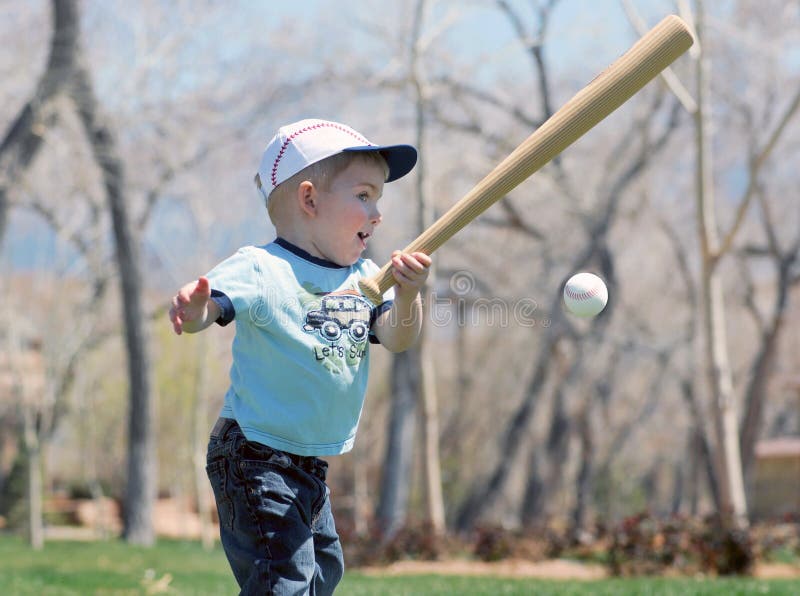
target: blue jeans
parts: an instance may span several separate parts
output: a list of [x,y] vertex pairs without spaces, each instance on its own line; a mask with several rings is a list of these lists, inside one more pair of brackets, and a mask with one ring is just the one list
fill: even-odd
[[327,463],[315,457],[302,457],[272,449],[260,443],[247,441],[236,421],[222,418],[215,427],[208,446],[206,470],[213,488],[219,516],[221,541],[231,567],[243,595],[332,594],[344,571],[343,556],[330,505],[329,490],[325,483]]

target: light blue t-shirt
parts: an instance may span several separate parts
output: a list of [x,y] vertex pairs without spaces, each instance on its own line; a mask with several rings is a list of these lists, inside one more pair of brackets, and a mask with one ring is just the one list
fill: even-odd
[[212,289],[228,297],[235,312],[236,331],[232,346],[233,362],[221,416],[236,419],[247,439],[298,455],[320,456],[344,453],[352,448],[365,396],[369,363],[370,326],[377,315],[391,305],[392,290],[384,297],[388,300],[377,309],[358,289],[358,280],[378,272],[378,268],[372,261],[363,259],[346,268],[314,257],[283,240],[279,239],[267,245],[244,247],[218,265],[207,275]]

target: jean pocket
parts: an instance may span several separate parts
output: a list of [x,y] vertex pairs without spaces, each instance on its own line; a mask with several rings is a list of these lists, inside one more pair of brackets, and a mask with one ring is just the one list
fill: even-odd
[[272,448],[257,442],[251,441],[244,441],[241,446],[240,452],[240,456],[244,459],[248,460],[269,461],[276,455],[281,453]]
[[206,466],[206,470],[215,498],[220,525],[231,530],[233,529],[234,515],[234,510],[232,501],[228,494],[227,477],[227,464],[226,460],[217,460],[210,463]]

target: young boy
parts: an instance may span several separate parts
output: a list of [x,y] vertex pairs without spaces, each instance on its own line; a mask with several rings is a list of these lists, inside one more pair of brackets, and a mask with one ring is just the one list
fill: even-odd
[[385,184],[406,174],[416,165],[416,149],[407,145],[377,146],[344,124],[321,120],[305,120],[281,127],[264,152],[256,179],[276,230],[277,240],[263,246],[246,246],[197,280],[184,285],[172,299],[170,318],[176,333],[201,331],[213,323],[224,325],[236,320],[230,385],[208,446],[207,469],[218,508],[222,543],[242,594],[331,594],[343,574],[342,550],[335,528],[325,478],[328,464],[318,457],[347,453],[352,447],[364,399],[368,368],[369,344],[380,342],[391,351],[404,351],[417,339],[422,319],[419,291],[427,277],[431,260],[425,253],[392,253],[393,274],[398,285],[376,306],[358,292],[358,279],[378,272],[378,266],[360,256],[382,218],[377,206]]

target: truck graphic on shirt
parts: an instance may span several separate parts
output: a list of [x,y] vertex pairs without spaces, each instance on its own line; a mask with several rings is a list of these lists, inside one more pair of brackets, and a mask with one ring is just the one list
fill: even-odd
[[335,342],[346,332],[355,343],[362,343],[368,338],[370,320],[372,307],[370,302],[353,289],[344,291],[331,293],[323,296],[318,310],[312,310],[307,313],[303,330],[310,333],[317,332],[321,338],[330,342]]

